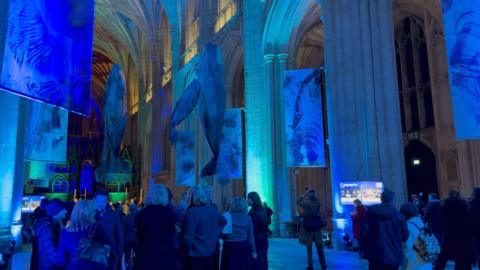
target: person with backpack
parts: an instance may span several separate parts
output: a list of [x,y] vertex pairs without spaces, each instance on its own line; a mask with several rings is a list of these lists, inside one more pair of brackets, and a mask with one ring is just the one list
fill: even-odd
[[[432,270],[432,262],[438,254],[440,249],[437,241],[434,235],[428,231],[424,223],[418,214],[418,209],[416,205],[412,203],[408,203],[401,206],[400,211],[406,219],[409,233],[409,236],[406,242],[404,253],[406,258],[402,267],[403,270]],[[419,244],[424,243],[428,240],[432,241],[432,236],[434,242],[429,246]]]
[[308,263],[307,270],[313,270],[312,245],[314,241],[315,243],[321,267],[321,269],[326,269],[326,260],[323,247],[323,237],[321,229],[323,228],[325,224],[320,215],[320,203],[318,199],[315,194],[315,191],[311,189],[307,189],[298,201],[298,205],[302,208],[303,212],[302,217],[302,224],[299,237],[299,242],[307,247],[307,255]]

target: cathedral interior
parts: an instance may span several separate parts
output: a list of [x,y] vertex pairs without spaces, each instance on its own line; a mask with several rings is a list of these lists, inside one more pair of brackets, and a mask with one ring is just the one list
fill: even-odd
[[300,212],[297,202],[307,188],[315,190],[327,223],[325,229],[339,239],[351,230],[352,201],[361,192],[363,202],[376,202],[384,188],[396,193],[396,206],[408,201],[414,193],[426,201],[428,193],[437,193],[442,198],[455,189],[464,197],[470,196],[472,189],[480,186],[480,73],[478,28],[480,24],[480,5],[474,0],[185,0],[90,0],[50,1],[0,0],[0,178],[0,253],[7,253],[12,237],[18,243],[27,242],[24,232],[29,222],[29,215],[43,198],[74,202],[92,198],[97,189],[108,189],[110,202],[142,202],[153,185],[162,183],[171,190],[174,204],[179,203],[192,186],[208,186],[220,212],[227,211],[230,199],[255,191],[273,211],[271,230],[275,237],[287,238],[296,234]]

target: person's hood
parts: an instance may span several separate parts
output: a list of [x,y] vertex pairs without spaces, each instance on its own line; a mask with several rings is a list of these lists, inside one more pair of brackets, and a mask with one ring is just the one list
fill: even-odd
[[368,207],[368,208],[367,212],[385,220],[394,218],[398,216],[398,211],[392,204],[382,203],[383,204],[379,204]]

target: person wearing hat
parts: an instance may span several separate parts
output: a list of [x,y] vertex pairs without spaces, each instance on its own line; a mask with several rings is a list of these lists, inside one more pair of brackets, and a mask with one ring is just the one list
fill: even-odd
[[44,209],[46,215],[38,220],[35,226],[35,233],[38,240],[38,270],[54,270],[59,269],[56,263],[56,251],[58,246],[60,233],[64,225],[64,219],[66,215],[66,211],[64,203],[58,199],[53,199],[47,203]]

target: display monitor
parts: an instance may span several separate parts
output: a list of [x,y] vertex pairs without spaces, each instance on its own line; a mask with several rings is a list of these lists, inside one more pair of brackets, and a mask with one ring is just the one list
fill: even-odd
[[358,199],[362,201],[363,204],[367,205],[372,204],[376,204],[381,202],[381,194],[384,188],[383,182],[379,181],[353,181],[349,182],[340,182],[340,193],[341,203],[344,205],[353,205],[354,200]]
[[41,200],[45,198],[44,196],[24,196],[22,199],[22,213],[32,213],[36,208],[40,206]]

